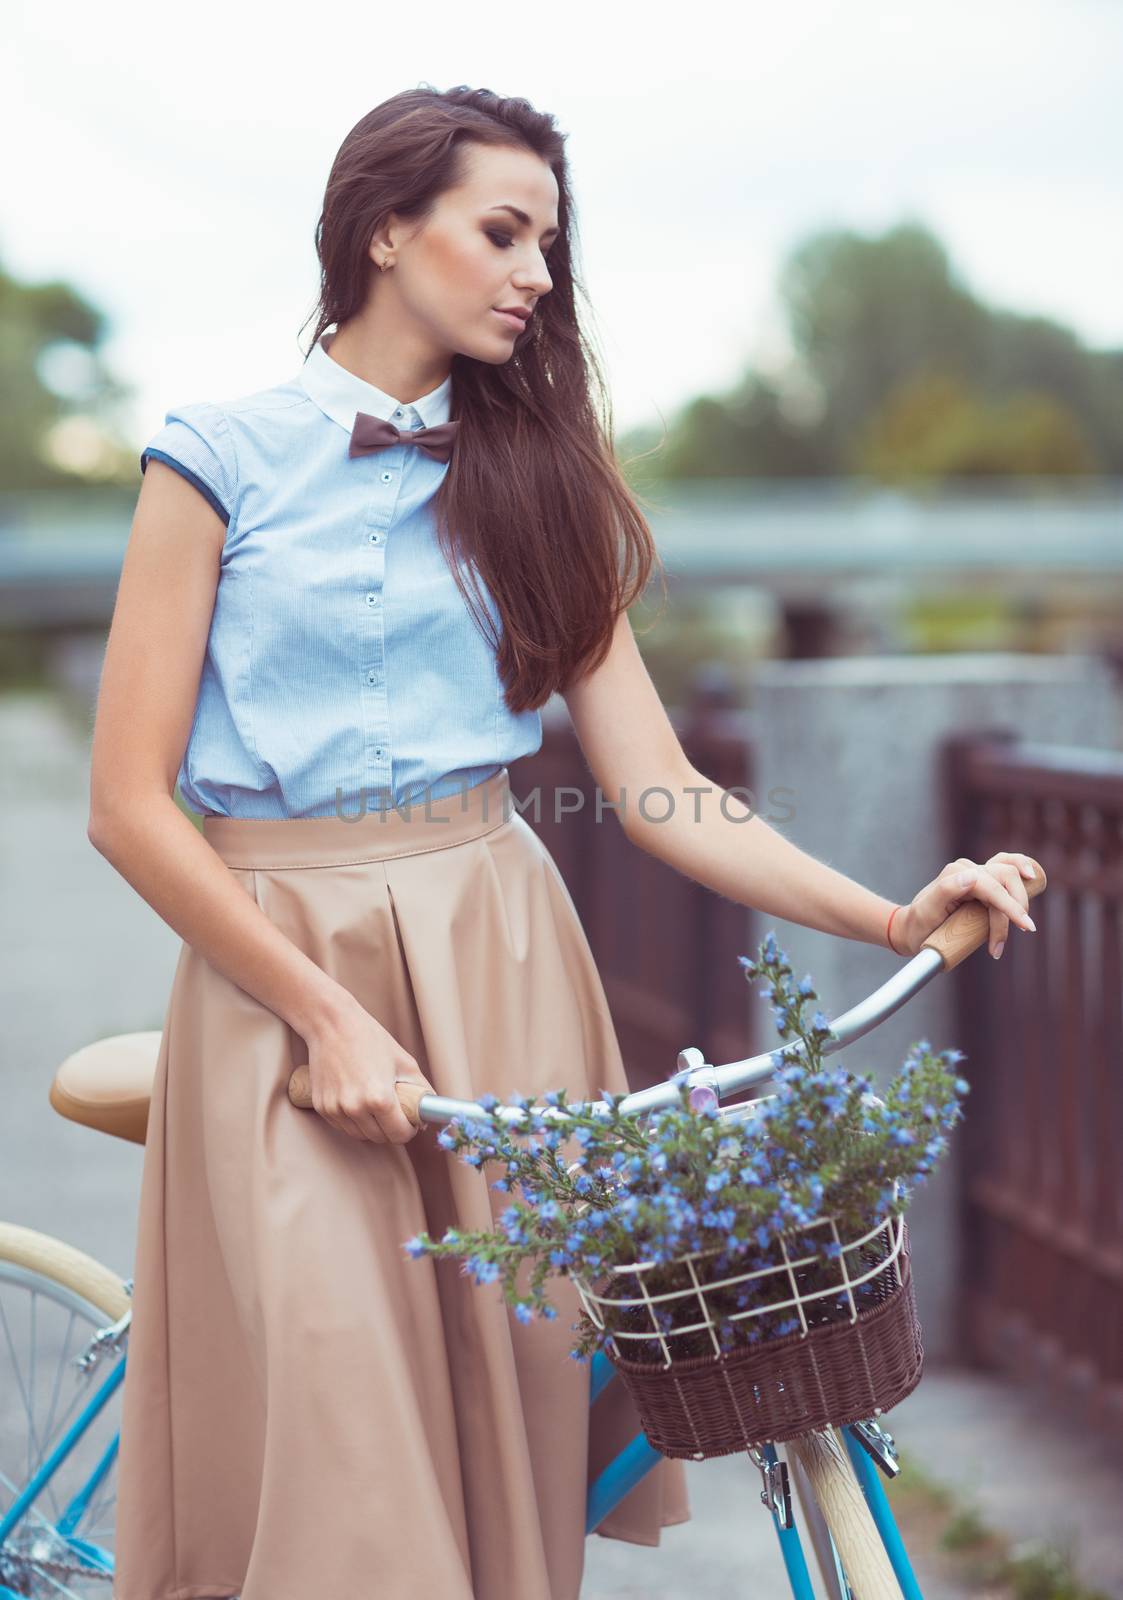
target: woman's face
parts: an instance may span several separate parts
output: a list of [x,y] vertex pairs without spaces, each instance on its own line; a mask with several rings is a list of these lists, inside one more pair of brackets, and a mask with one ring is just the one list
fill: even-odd
[[[498,365],[510,358],[526,324],[500,314],[499,307],[531,310],[553,285],[548,268],[549,248],[557,234],[558,184],[549,165],[527,150],[470,143],[461,148],[466,174],[463,182],[439,196],[432,215],[422,226],[392,216],[372,244],[371,255],[376,264],[388,254],[394,263],[385,273],[376,272],[375,303],[386,291],[397,300],[396,312],[405,311],[432,339],[436,348]],[[506,207],[525,214],[525,222]]]

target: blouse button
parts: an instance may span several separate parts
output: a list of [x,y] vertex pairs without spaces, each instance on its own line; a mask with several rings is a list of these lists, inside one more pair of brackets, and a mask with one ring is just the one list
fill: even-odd
[[393,478],[393,473],[388,470],[384,470],[381,474],[381,480],[385,483],[391,482]]
[[380,604],[380,597],[376,594],[372,593],[368,593],[366,599],[369,606],[376,607]]
[[380,542],[381,538],[381,534],[377,532],[372,532],[370,535],[370,542],[376,544]]
[[376,685],[378,676],[376,671],[372,670],[368,672],[367,678],[368,684]]

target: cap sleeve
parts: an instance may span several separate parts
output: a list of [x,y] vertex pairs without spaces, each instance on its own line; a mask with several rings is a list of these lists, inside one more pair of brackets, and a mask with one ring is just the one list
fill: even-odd
[[210,402],[198,402],[179,406],[167,412],[164,425],[146,445],[140,456],[142,474],[151,458],[165,463],[194,485],[228,526],[234,506],[237,483],[237,470],[229,424],[223,412]]

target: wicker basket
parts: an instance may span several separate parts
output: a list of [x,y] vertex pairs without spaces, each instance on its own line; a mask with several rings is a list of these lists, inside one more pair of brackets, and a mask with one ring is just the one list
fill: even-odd
[[[664,1362],[629,1359],[614,1333],[607,1333],[603,1348],[634,1399],[648,1442],[665,1456],[702,1459],[729,1454],[866,1419],[891,1409],[917,1386],[922,1373],[923,1349],[917,1314],[906,1223],[901,1217],[888,1219],[856,1245],[885,1231],[887,1246],[873,1271],[860,1280],[841,1278],[850,1291],[851,1315],[824,1322],[805,1315],[819,1295],[802,1298],[786,1248],[784,1268],[790,1295],[773,1309],[797,1309],[803,1330],[707,1355],[678,1358],[668,1349],[673,1333],[658,1338],[667,1358]],[[698,1276],[691,1257],[689,1261],[693,1287],[664,1299],[692,1297],[702,1309],[704,1321],[690,1327],[710,1327],[705,1284]],[[581,1280],[576,1281],[586,1312],[604,1329],[603,1308],[612,1303]],[[851,1285],[864,1282],[866,1304],[859,1309]],[[611,1269],[612,1273],[643,1271],[643,1265]],[[658,1326],[652,1306],[652,1328]]]

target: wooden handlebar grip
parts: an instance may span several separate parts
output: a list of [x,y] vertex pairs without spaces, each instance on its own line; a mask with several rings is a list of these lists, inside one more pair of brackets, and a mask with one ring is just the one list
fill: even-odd
[[[414,1127],[420,1129],[422,1124],[419,1108],[420,1099],[435,1092],[432,1087],[405,1080],[398,1080],[394,1086],[403,1112]],[[289,1079],[288,1092],[291,1103],[300,1108],[313,1108],[309,1067],[305,1062],[294,1069]]]
[[[989,930],[989,907],[981,901],[973,899],[959,907],[923,941],[921,948],[934,949],[941,957],[946,971],[952,969],[986,942]],[[1030,901],[1043,892],[1047,883],[1046,875],[1038,862],[1030,858],[1036,876],[1031,880],[1022,879]]]

